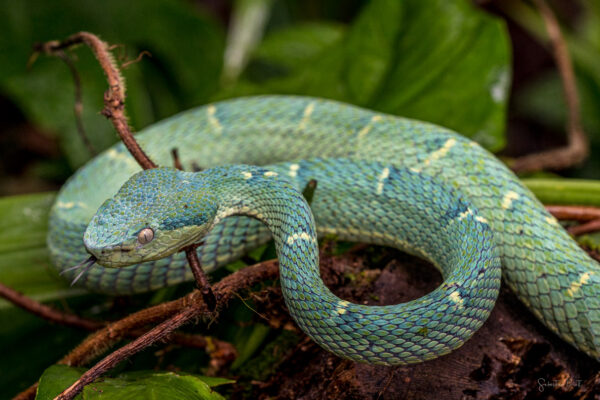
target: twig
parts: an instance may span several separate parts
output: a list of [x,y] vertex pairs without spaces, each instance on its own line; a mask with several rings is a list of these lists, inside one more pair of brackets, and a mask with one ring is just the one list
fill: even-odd
[[172,150],[171,148],[171,154],[173,159],[174,167],[179,170],[184,170],[183,166],[180,160],[178,150],[177,148],[173,148]]
[[74,82],[75,92],[74,112],[77,130],[81,139],[91,155],[96,155],[97,152],[85,131],[82,114],[83,114],[83,106],[81,86],[81,80],[72,60],[64,51],[57,51],[56,55],[63,60],[70,70]]
[[587,233],[592,233],[600,230],[600,219],[595,219],[583,224],[570,227],[566,230],[571,234],[576,236],[581,235]]
[[[197,285],[201,292],[204,300],[210,312],[214,312],[216,305],[216,299],[212,290],[209,282],[204,272],[201,267],[196,250],[200,244],[194,244],[182,249],[185,251],[187,260],[195,278]],[[184,170],[180,160],[177,148],[172,148],[171,152],[175,168],[179,170]]]
[[[168,314],[171,318],[164,322],[133,342],[114,352],[92,368],[57,398],[65,400],[73,398],[88,384],[118,363],[157,341],[165,338],[177,328],[190,320],[207,312],[208,308],[199,289],[182,298],[140,311],[118,322],[99,331],[86,340],[59,362],[60,364],[75,365],[84,364],[94,357],[90,357],[91,352],[99,355],[97,345],[105,346],[107,342],[115,340],[115,330],[111,329],[116,325],[120,325],[117,330],[126,330],[127,328],[138,327],[141,322],[145,325]],[[226,277],[213,287],[218,300],[217,309],[225,306],[236,292],[243,289],[250,287],[263,281],[276,278],[278,274],[278,264],[276,259],[240,270]]]
[[[97,331],[110,323],[104,321],[96,321],[80,317],[74,314],[62,312],[44,304],[38,302],[28,297],[23,295],[11,288],[0,283],[0,296],[11,302],[13,304],[23,309],[48,321],[71,327],[78,328],[90,331]],[[172,338],[174,343],[188,347],[199,348],[205,348],[207,344],[206,338],[198,335],[180,334],[175,333]],[[132,337],[139,337],[146,332],[139,330],[132,330],[124,333],[125,336]],[[219,341],[215,346],[223,347]]]
[[588,221],[600,218],[600,208],[585,206],[574,206],[552,205],[545,205],[546,209],[555,217],[558,219],[567,220]]
[[600,208],[584,206],[572,206],[550,205],[545,207],[552,215],[558,219],[567,220],[572,220],[585,222],[585,223],[567,228],[567,231],[571,234],[576,236],[581,234],[594,232],[600,230]]
[[204,272],[201,267],[196,250],[199,245],[191,245],[184,249],[186,254],[186,257],[192,271],[205,303],[210,312],[214,311],[216,306],[216,299],[209,282]]
[[545,24],[548,35],[552,45],[555,61],[562,79],[563,90],[568,110],[567,130],[568,134],[567,146],[539,153],[528,155],[514,160],[509,164],[515,172],[528,172],[546,169],[563,169],[580,163],[588,156],[589,150],[588,140],[582,128],[579,102],[574,71],[565,40],[561,32],[559,24],[553,12],[544,0],[533,0],[540,12]]
[[96,330],[104,325],[100,322],[84,319],[72,314],[62,313],[50,307],[40,303],[0,283],[0,296],[11,302],[17,306],[33,314],[45,319],[65,325],[66,325],[92,331]]
[[[189,305],[197,307],[203,307],[204,301],[199,290],[195,290],[184,297],[141,310],[107,326],[87,338],[59,362],[68,365],[82,365],[102,354],[108,347],[125,337],[128,332],[156,322],[161,322],[179,312]],[[277,278],[277,263],[274,259],[273,260],[242,269],[226,277],[214,285],[213,290],[218,301],[217,308],[225,307],[234,294],[241,290],[266,280]]]
[[[204,272],[201,267],[196,251],[197,247],[201,244],[194,244],[182,249],[185,251],[187,260],[192,271],[198,286],[203,296],[205,302],[211,312],[214,311],[216,304],[216,300],[211,288],[210,284]],[[175,168],[179,170],[184,170],[180,160],[177,148],[173,148],[171,152]]]
[[146,55],[148,57],[152,57],[151,53],[149,51],[145,50],[144,50],[139,53],[139,54],[134,60],[130,60],[122,63],[121,66],[121,68],[125,69],[129,67],[131,65],[140,62],[144,55]]
[[82,375],[77,381],[55,398],[55,400],[68,400],[72,399],[83,390],[84,386],[92,382],[104,373],[132,355],[164,338],[168,337],[172,332],[198,315],[199,309],[191,307],[190,306],[173,317],[157,326],[142,336],[112,353],[106,357]]
[[35,45],[34,49],[39,52],[51,55],[55,55],[65,49],[82,43],[87,45],[92,51],[100,64],[106,75],[109,87],[104,96],[104,102],[105,106],[102,112],[113,124],[118,133],[128,150],[140,165],[145,169],[156,168],[157,166],[145,153],[134,139],[129,127],[127,119],[124,112],[125,90],[124,80],[117,67],[113,57],[106,43],[101,40],[95,35],[88,32],[80,32],[71,36],[62,42],[56,41],[52,41]]

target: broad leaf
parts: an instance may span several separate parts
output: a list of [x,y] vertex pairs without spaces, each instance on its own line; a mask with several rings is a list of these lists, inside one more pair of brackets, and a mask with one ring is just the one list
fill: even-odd
[[[137,399],[204,400],[219,400],[223,398],[220,394],[212,390],[212,387],[235,382],[227,379],[166,372],[138,371],[123,374],[115,378],[105,378],[86,386],[81,394],[75,398],[89,400],[96,399],[129,400]],[[64,365],[54,365],[47,369],[40,379],[36,400],[52,399],[73,383],[84,373],[86,369],[69,367]]]
[[[70,288],[67,282],[59,278],[52,270],[46,247],[46,240],[48,217],[49,210],[55,195],[51,193],[38,194],[0,198],[0,282],[29,296],[39,301],[45,301],[82,293],[81,289]],[[0,299],[0,309],[7,307],[9,303]]]
[[[327,32],[323,25],[293,27],[271,33],[256,51],[254,61],[244,79],[234,88],[221,93],[218,97],[234,97],[242,94],[273,93],[301,94],[331,98],[394,114],[430,121],[449,127],[475,139],[489,149],[498,150],[503,147],[506,105],[510,80],[510,49],[508,37],[503,22],[477,9],[468,1],[375,0],[366,5],[351,27],[340,37],[341,31],[329,30],[323,41],[315,43],[313,37],[321,31]],[[290,45],[305,51],[297,51],[290,62],[288,55],[291,51],[285,38],[290,38]]]

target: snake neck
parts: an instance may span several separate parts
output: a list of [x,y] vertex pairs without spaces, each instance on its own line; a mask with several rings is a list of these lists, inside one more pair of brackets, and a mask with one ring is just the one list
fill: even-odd
[[276,172],[253,166],[236,166],[228,169],[225,173],[221,173],[217,180],[220,184],[214,188],[219,192],[219,208],[213,225],[217,224],[224,218],[235,215],[250,216],[263,222],[270,231],[274,240],[280,264],[281,279],[284,290],[288,287],[295,287],[298,277],[294,271],[306,271],[304,284],[317,285],[322,284],[319,274],[319,259],[316,226],[310,207],[300,192],[288,181],[279,177]]

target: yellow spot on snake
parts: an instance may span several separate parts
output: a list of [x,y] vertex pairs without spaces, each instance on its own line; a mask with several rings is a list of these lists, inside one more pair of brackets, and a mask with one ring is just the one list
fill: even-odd
[[295,241],[300,240],[312,240],[316,241],[312,236],[305,232],[301,232],[299,233],[295,233],[289,236],[288,235],[287,242],[291,246]]
[[488,224],[489,221],[485,218],[480,216],[476,216],[475,219],[477,221],[484,224]]
[[252,173],[248,172],[242,172],[242,174],[244,178],[245,179],[249,179],[253,177]]
[[411,168],[411,171],[418,173],[422,170],[422,167],[427,166],[432,162],[436,161],[444,157],[449,151],[453,147],[454,147],[457,141],[453,138],[449,138],[444,144],[441,148],[429,154],[429,156],[423,161],[423,165],[419,168],[420,167]]
[[341,307],[345,307],[349,305],[351,303],[345,300],[341,300],[339,303],[340,308]]
[[291,164],[290,166],[288,175],[291,177],[296,177],[297,175],[297,171],[299,170],[300,166],[297,164]]
[[264,176],[267,177],[277,176],[278,174],[276,172],[270,171],[268,171],[264,173]]
[[513,201],[519,198],[519,196],[516,192],[512,191],[508,191],[503,198],[502,203],[502,208],[505,209],[509,209]]
[[461,307],[463,306],[464,301],[461,297],[459,291],[454,291],[449,296],[452,301]]
[[461,220],[465,218],[469,215],[471,215],[473,214],[471,209],[469,208],[467,208],[467,210],[460,214],[459,215],[459,220]]
[[381,120],[383,118],[379,115],[376,115],[371,118],[370,122],[361,129],[358,133],[357,137],[358,137],[359,140],[369,133],[373,126],[373,124]]
[[391,171],[387,167],[383,169],[379,177],[378,183],[377,186],[377,194],[382,194],[383,190],[384,182],[389,176],[389,172]]
[[588,282],[590,277],[590,274],[591,273],[587,272],[580,275],[579,280],[572,282],[571,286],[567,289],[567,294],[571,296],[573,296],[580,288],[580,287]]
[[337,313],[341,315],[345,314],[348,311],[345,309],[340,307],[340,308],[337,309]]
[[456,139],[452,138],[449,138],[445,143],[439,150],[437,150],[430,154],[430,155],[425,161],[425,165],[428,165],[430,162],[435,161],[445,156],[448,152],[456,143]]
[[547,216],[545,219],[549,224],[556,225],[560,225],[557,219],[551,216]]
[[216,115],[217,108],[213,105],[209,105],[207,109],[208,119],[209,122],[218,133],[221,133],[223,129]]
[[75,203],[73,202],[58,202],[57,205],[58,208],[62,208],[69,209],[74,207],[75,205]]
[[129,153],[117,151],[115,148],[110,148],[106,153],[107,157],[108,157],[114,160],[118,160],[137,165],[137,163],[129,154]]
[[56,205],[58,208],[69,209],[73,208],[74,207],[88,208],[88,207],[85,203],[81,202],[62,202],[58,201]]
[[316,103],[312,102],[307,105],[307,106],[304,111],[303,117],[300,123],[298,128],[299,130],[303,130],[308,122],[313,111],[314,111],[315,104]]

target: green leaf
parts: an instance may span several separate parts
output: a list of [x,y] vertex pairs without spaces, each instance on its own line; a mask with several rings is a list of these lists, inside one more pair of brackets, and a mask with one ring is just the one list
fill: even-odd
[[[77,133],[73,114],[74,96],[73,80],[65,64],[57,58],[40,56],[29,71],[26,67],[33,43],[42,41],[61,40],[81,30],[92,31],[110,43],[123,43],[120,53],[133,60],[143,49],[153,54],[124,70],[128,90],[127,109],[132,125],[138,129],[183,109],[205,101],[216,90],[222,62],[224,35],[221,28],[188,1],[157,0],[149,2],[142,0],[119,1],[65,0],[60,2],[18,1],[0,0],[0,8],[4,10],[0,19],[3,29],[0,39],[0,90],[20,107],[28,119],[45,130],[57,134],[64,152],[73,168],[79,166],[91,157]],[[115,142],[116,136],[110,124],[99,112],[103,106],[103,94],[107,87],[102,71],[89,50],[81,48],[73,52],[77,69],[81,78],[84,110],[83,119],[87,133],[95,147],[100,150]]]
[[[54,193],[38,194],[0,198],[0,282],[29,296],[39,301],[46,301],[84,293],[81,289],[70,288],[67,282],[57,277],[51,266],[46,247],[46,238],[49,209],[55,197]],[[0,299],[0,309],[11,306],[8,302]]]
[[[35,399],[38,400],[52,399],[55,397],[72,384],[86,371],[84,368],[76,368],[63,365],[53,365],[44,371],[40,379],[36,397]],[[79,400],[83,399],[81,394],[75,398]]]
[[253,57],[255,62],[259,64],[269,64],[282,68],[287,72],[297,69],[307,60],[319,55],[325,49],[334,44],[343,38],[345,31],[344,25],[338,23],[328,22],[306,22],[291,26],[285,29],[281,29],[266,37],[254,53]]
[[[121,374],[115,378],[107,378],[86,386],[83,391],[75,398],[84,400],[101,399],[128,400],[137,399],[155,399],[218,400],[224,398],[218,393],[213,391],[211,387],[236,382],[229,379],[208,377],[186,374],[179,374],[168,372],[138,371]],[[73,383],[84,373],[85,369],[71,367],[63,365],[55,365],[48,368],[41,377],[36,400],[52,399]]]
[[[319,44],[304,53],[300,52],[292,59],[295,67],[286,59],[287,37],[295,47],[310,46],[313,36],[306,34],[304,38],[296,33],[297,27],[272,32],[255,53],[253,66],[235,88],[221,93],[218,97],[234,97],[242,94],[273,93],[301,94],[331,98],[390,113],[429,121],[446,126],[473,138],[490,150],[498,150],[503,148],[506,106],[510,81],[510,45],[503,22],[477,9],[468,1],[375,0],[367,4],[359,15],[342,37],[332,34],[319,49]],[[312,28],[303,28],[309,33]]]

